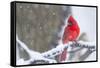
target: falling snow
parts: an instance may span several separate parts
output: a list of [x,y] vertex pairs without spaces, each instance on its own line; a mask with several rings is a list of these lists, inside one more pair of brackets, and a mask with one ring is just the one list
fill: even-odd
[[19,8],[22,8],[22,6],[19,6]]

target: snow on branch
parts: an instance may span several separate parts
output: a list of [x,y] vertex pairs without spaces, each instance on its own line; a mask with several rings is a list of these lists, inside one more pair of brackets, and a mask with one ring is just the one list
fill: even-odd
[[[57,45],[58,46],[54,48],[43,53],[40,53],[32,50],[27,47],[27,45],[18,39],[18,35],[16,38],[17,43],[27,52],[30,58],[30,59],[26,61],[23,59],[21,59],[17,60],[17,63],[18,65],[21,64],[19,65],[23,64],[21,65],[26,64],[33,64],[31,63],[35,64],[40,62],[41,64],[41,62],[50,63],[57,63],[57,61],[53,58],[56,56],[62,53],[65,48],[67,48],[67,49],[71,47],[75,47],[86,48],[90,50],[95,51],[96,50],[95,45],[97,44],[90,42],[86,42],[80,41],[74,42],[70,42],[66,44],[59,43],[61,44]],[[68,51],[68,53],[71,53],[71,51]],[[73,51],[74,52],[77,50]]]
[[70,46],[73,47],[78,47],[87,48],[92,50],[96,50],[95,47],[96,43],[92,42],[86,42],[82,41],[78,41],[76,42],[72,42],[74,43]]
[[[63,45],[63,44],[60,44],[57,47],[43,53],[42,53],[42,56],[47,57],[47,58],[52,58],[62,53],[62,52],[65,48],[70,48],[70,47],[81,47],[81,48],[87,48],[87,49],[94,50],[95,51],[95,44],[90,42],[77,41],[77,42],[69,42],[69,43]],[[72,51],[68,51],[68,53],[71,53]],[[76,50],[75,50],[76,51]],[[74,51],[73,52],[74,52]]]
[[19,59],[19,61],[17,61],[18,66],[19,65],[24,64],[30,64],[31,62],[34,63],[37,61],[35,60],[47,61],[45,62],[51,63],[55,63],[56,61],[52,59],[50,59],[43,57],[40,53],[29,49],[26,44],[19,40],[17,35],[16,40],[19,45],[20,43],[20,45],[28,54],[30,58],[29,60],[25,61],[23,59]]

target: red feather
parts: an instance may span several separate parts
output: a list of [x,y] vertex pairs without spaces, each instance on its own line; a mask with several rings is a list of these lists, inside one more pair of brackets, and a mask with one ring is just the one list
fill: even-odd
[[[70,16],[68,20],[68,25],[65,27],[63,36],[62,40],[63,44],[65,44],[69,42],[69,41],[73,41],[76,40],[79,35],[80,31],[80,29],[76,20],[71,16]],[[66,49],[61,53],[63,54],[59,55],[59,61],[63,61],[66,60],[67,56],[66,58],[67,54],[67,49]]]

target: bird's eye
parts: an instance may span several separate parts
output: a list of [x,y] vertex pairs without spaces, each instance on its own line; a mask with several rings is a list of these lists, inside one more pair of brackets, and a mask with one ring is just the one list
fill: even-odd
[[70,26],[74,25],[70,22],[67,24]]

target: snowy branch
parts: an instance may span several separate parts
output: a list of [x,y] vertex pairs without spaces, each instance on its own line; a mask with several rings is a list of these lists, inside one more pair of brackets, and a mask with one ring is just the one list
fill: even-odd
[[[42,52],[42,56],[49,58],[52,58],[62,53],[62,51],[66,48],[75,47],[86,48],[92,50],[96,51],[94,50],[96,50],[94,45],[96,44],[89,42],[78,41],[76,42],[70,42],[64,45],[63,44],[59,44],[57,47],[43,53]],[[72,51],[68,51],[68,53],[71,53]],[[74,52],[77,52],[75,51],[77,50],[73,51]]]
[[[40,62],[41,64],[41,62],[50,63],[57,63],[57,61],[53,58],[56,56],[62,53],[65,48],[67,48],[67,49],[71,47],[77,47],[82,48],[86,48],[90,50],[95,51],[96,50],[95,46],[96,44],[95,43],[87,42],[80,41],[74,42],[70,42],[66,44],[63,44],[61,43],[56,47],[50,50],[43,53],[40,53],[29,49],[26,44],[19,40],[17,36],[16,39],[16,40],[19,45],[27,52],[30,58],[31,59],[24,61],[26,60],[22,59],[17,60],[17,63],[18,65],[21,64],[19,65],[24,64],[33,64],[31,63],[35,64]],[[68,53],[76,52],[76,51],[80,49],[78,49],[71,51],[69,49]]]
[[[30,64],[31,62],[36,62],[36,60],[42,60],[48,62],[48,63],[55,63],[56,61],[52,59],[48,59],[44,57],[38,52],[29,49],[26,44],[19,40],[18,37],[16,37],[16,40],[18,44],[20,44],[21,47],[28,53],[29,57],[31,58],[28,60],[27,61],[24,61],[23,59],[20,59],[19,61],[17,61],[17,64],[21,64],[22,63],[23,64],[25,62],[25,64]],[[20,61],[23,61],[20,63]],[[22,62],[23,62],[23,63]]]

